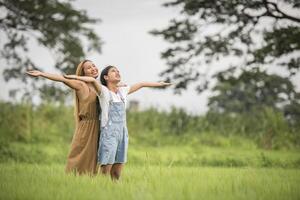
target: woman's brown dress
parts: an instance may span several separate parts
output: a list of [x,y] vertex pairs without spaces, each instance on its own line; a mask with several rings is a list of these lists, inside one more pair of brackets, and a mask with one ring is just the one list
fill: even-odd
[[99,132],[100,134],[99,127],[99,112],[97,108],[98,104],[97,97],[95,93],[91,90],[89,90],[89,95],[87,99],[83,101],[79,101],[78,111],[79,117],[79,122],[76,129],[72,140],[71,147],[69,154],[67,159],[66,172],[74,172],[77,174],[87,174],[92,175],[97,173],[97,155]]

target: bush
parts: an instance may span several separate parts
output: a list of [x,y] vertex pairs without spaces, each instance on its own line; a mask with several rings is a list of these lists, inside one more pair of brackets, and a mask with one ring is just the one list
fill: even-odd
[[[296,129],[287,122],[282,113],[267,108],[250,113],[232,114],[222,114],[210,112],[203,116],[194,116],[189,114],[184,110],[173,107],[170,112],[158,111],[153,108],[139,112],[128,112],[127,122],[130,136],[132,141],[142,142],[143,144],[148,143],[152,145],[159,145],[165,142],[167,137],[170,143],[183,142],[185,137],[193,138],[198,138],[202,144],[212,146],[225,146],[229,139],[223,141],[223,138],[235,136],[246,138],[256,142],[257,146],[267,149],[288,149],[298,147],[300,139],[299,129]],[[1,109],[0,112],[0,131],[2,143],[16,141],[20,142],[41,143],[54,143],[58,142],[69,143],[74,132],[74,125],[73,106],[59,106],[50,104],[44,105],[34,106],[30,104],[16,104],[0,102]]]

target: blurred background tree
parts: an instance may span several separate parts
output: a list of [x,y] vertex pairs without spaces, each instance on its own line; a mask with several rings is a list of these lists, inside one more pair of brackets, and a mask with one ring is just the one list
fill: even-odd
[[265,108],[271,108],[283,112],[290,121],[294,123],[300,120],[300,93],[296,91],[292,82],[287,78],[279,76],[275,74],[269,74],[257,67],[249,70],[244,70],[237,76],[234,75],[235,69],[227,70],[216,74],[217,84],[212,89],[214,95],[209,98],[209,102],[208,104],[211,112],[224,113],[222,112],[233,113],[249,113],[261,111]]
[[[176,90],[185,89],[188,84],[199,79],[199,66],[203,65],[203,61],[209,63],[228,56],[245,59],[244,66],[257,66],[257,64],[269,64],[283,66],[288,70],[290,76],[294,75],[299,69],[300,60],[299,55],[300,43],[299,39],[300,35],[300,17],[295,17],[290,14],[283,11],[280,7],[285,7],[299,13],[300,3],[295,0],[286,0],[275,3],[272,1],[263,0],[247,1],[229,1],[217,0],[213,1],[205,0],[179,0],[163,4],[167,7],[172,6],[177,6],[181,8],[181,15],[176,19],[171,20],[168,27],[162,30],[155,30],[150,33],[161,36],[167,41],[171,43],[171,47],[162,53],[161,57],[167,61],[168,68],[160,74],[167,79],[176,80]],[[198,92],[206,88],[206,83],[198,86]],[[286,62],[280,62],[280,58],[285,58]]]
[[[161,53],[161,58],[165,60],[168,67],[160,74],[164,79],[175,83],[175,92],[180,93],[192,83],[197,83],[196,91],[201,92],[211,87],[214,92],[209,101],[210,111],[227,112],[236,112],[249,111],[260,106],[266,106],[276,109],[281,109],[290,117],[299,116],[300,95],[296,90],[291,80],[299,71],[300,65],[299,51],[300,47],[300,5],[299,1],[293,0],[274,1],[270,0],[240,1],[212,0],[177,0],[163,4],[167,7],[177,7],[181,9],[179,18],[170,20],[168,27],[161,30],[150,31],[153,35],[160,36],[170,44],[170,48]],[[214,75],[209,74],[209,70],[203,70],[210,62],[219,67],[219,69],[214,69]],[[227,57],[238,63],[225,67],[223,62]],[[282,74],[278,75],[268,73],[270,68]],[[216,78],[217,82],[211,81],[212,77]]]
[[[28,76],[23,75],[27,69],[40,69],[34,62],[32,58],[28,55],[30,43],[34,40],[39,44],[49,49],[55,60],[55,68],[64,73],[70,74],[75,72],[76,67],[79,62],[86,57],[87,53],[92,51],[101,52],[101,47],[102,43],[99,37],[90,26],[100,21],[99,19],[94,19],[89,17],[85,10],[78,10],[73,7],[70,0],[63,1],[55,0],[44,1],[40,0],[0,0],[1,15],[0,20],[0,34],[5,36],[1,40],[0,48],[1,58],[6,64],[3,71],[3,75],[6,81],[13,79],[17,79],[27,83]],[[59,98],[53,99],[53,90],[55,86],[47,84],[42,87],[44,99],[48,95],[47,99],[60,100],[64,99],[63,94],[67,94],[62,88],[56,88]],[[16,92],[22,90],[19,88],[11,92],[12,97]],[[34,87],[36,86],[36,80],[29,83]],[[24,91],[28,90],[28,84],[26,87],[21,89]],[[24,92],[24,95],[29,95],[29,92]]]

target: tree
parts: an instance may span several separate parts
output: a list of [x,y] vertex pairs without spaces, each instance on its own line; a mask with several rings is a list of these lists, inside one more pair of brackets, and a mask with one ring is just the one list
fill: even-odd
[[[99,36],[92,30],[91,25],[101,20],[90,18],[84,10],[76,10],[72,5],[70,0],[63,1],[55,0],[0,0],[0,8],[2,13],[0,19],[0,34],[5,36],[6,38],[2,40],[0,50],[1,58],[7,62],[3,74],[6,81],[16,78],[26,82],[27,76],[24,76],[24,72],[29,68],[38,68],[32,59],[28,55],[28,44],[32,39],[37,41],[37,43],[49,49],[54,56],[55,62],[55,67],[63,73],[74,73],[77,64],[85,57],[88,52],[93,51],[101,52],[101,41]],[[87,44],[86,48],[82,47]]]
[[181,8],[180,17],[171,20],[168,27],[162,30],[154,30],[150,32],[156,36],[162,36],[172,46],[162,53],[161,57],[166,60],[168,67],[160,75],[165,79],[175,81],[175,92],[180,92],[185,89],[191,83],[200,81],[197,86],[197,91],[201,92],[209,87],[207,74],[200,70],[204,63],[209,63],[217,61],[222,58],[229,57],[243,61],[238,67],[277,66],[281,67],[289,72],[289,77],[293,76],[299,71],[300,65],[299,51],[300,49],[300,17],[295,15],[300,12],[300,4],[298,0],[284,0],[280,1],[264,0],[234,0],[230,1],[224,0],[177,0],[163,4],[168,7],[176,6]]
[[296,92],[294,86],[290,80],[273,74],[269,74],[265,71],[263,71],[259,68],[253,68],[249,70],[244,70],[238,75],[236,75],[236,70],[233,69],[224,71],[215,75],[218,81],[212,90],[216,94],[209,98],[209,103],[210,111],[220,113],[224,112],[231,113],[249,113],[249,112],[261,110],[268,107],[282,111],[294,119],[299,109],[293,111],[290,107],[296,107],[296,105],[300,105],[300,93]]

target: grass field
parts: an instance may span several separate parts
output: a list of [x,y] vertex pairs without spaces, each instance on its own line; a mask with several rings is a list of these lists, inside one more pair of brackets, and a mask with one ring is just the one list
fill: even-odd
[[108,177],[99,176],[94,177],[82,176],[64,175],[64,165],[44,165],[22,164],[0,164],[0,199],[10,200],[11,199],[81,199],[177,199],[273,199],[300,199],[300,193],[299,187],[300,181],[300,170],[296,169],[268,168],[225,168],[203,167],[175,167],[144,165],[143,166],[135,166],[129,163],[124,170],[121,181],[114,183]]
[[[204,146],[178,145],[165,145],[157,147],[136,144],[129,147],[129,161],[124,170],[120,181],[116,183],[112,182],[110,178],[99,175],[95,177],[66,175],[64,171],[64,164],[68,145],[59,146],[35,144],[28,145],[16,143],[12,145],[20,157],[12,157],[17,161],[9,160],[0,164],[0,199],[63,199],[143,199],[252,199],[300,199],[300,173],[299,164],[300,156],[298,151],[267,151],[247,146],[243,148],[232,147],[222,148]],[[33,160],[27,160],[23,157],[32,157]],[[40,158],[45,155],[44,159]]]
[[128,117],[128,126],[130,131],[128,162],[124,170],[120,181],[116,183],[111,181],[109,177],[104,177],[100,175],[94,177],[66,175],[63,171],[74,130],[72,107],[60,107],[46,105],[35,108],[31,106],[0,103],[0,177],[0,200],[21,199],[60,199],[64,200],[73,199],[135,199],[140,200],[155,199],[239,199],[247,199],[251,200],[260,199],[273,200],[300,199],[300,149],[299,128],[288,126],[281,116],[272,112],[259,118],[252,118],[247,115],[234,119],[224,116],[190,116],[182,111],[174,110],[170,113],[156,111],[152,109],[144,112],[131,113]]
[[[257,148],[249,142],[248,143],[225,147],[217,147],[198,144],[165,144],[159,145],[139,144],[131,140],[129,145],[128,160],[137,166],[150,165],[158,165],[171,167],[176,166],[217,167],[248,167],[259,168],[264,167],[296,168],[300,169],[300,157],[299,150],[265,150]],[[0,163],[11,163],[48,164],[65,164],[70,144],[56,142],[56,144],[50,143],[31,143],[13,142],[8,144],[3,144],[0,148]]]

